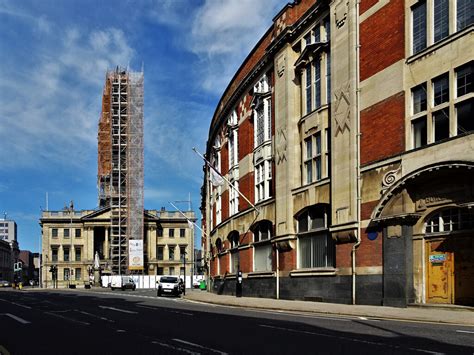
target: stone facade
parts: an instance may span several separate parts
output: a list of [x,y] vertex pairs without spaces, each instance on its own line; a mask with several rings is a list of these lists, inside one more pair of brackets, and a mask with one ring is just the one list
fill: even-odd
[[[58,270],[58,287],[66,287],[70,284],[81,286],[90,280],[90,275],[93,275],[94,260],[96,253],[99,254],[101,273],[105,275],[111,275],[110,248],[110,208],[105,208],[98,210],[66,211],[44,211],[40,220],[42,231],[42,281],[44,287],[52,287],[52,276],[50,269],[52,265],[56,265]],[[186,274],[190,275],[191,271],[194,236],[194,230],[189,227],[186,217],[191,221],[196,221],[194,212],[184,212],[186,218],[178,212],[166,211],[146,210],[144,214],[145,219],[144,254],[144,270],[139,274],[150,275],[160,275],[167,274],[182,275],[184,270],[182,252],[186,252]],[[165,253],[166,259],[162,258],[158,255],[159,247],[168,250],[172,247],[177,248],[171,259],[169,253]],[[174,233],[174,238],[169,237],[171,229]]]
[[212,184],[207,166],[202,192],[203,226],[206,232],[203,239],[212,291],[234,295],[238,273],[243,272],[242,295],[249,296],[365,304],[405,306],[409,303],[435,303],[474,304],[474,213],[474,120],[474,50],[472,17],[453,2],[446,2],[447,10],[434,14],[433,0],[330,1],[301,0],[288,4],[275,16],[273,24],[244,61],[219,102],[210,126],[206,156],[214,167],[233,184]]

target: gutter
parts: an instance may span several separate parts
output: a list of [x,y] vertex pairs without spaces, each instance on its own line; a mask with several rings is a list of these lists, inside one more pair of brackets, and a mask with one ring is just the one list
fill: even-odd
[[355,32],[356,38],[355,52],[356,60],[356,134],[356,172],[357,214],[357,223],[356,242],[352,247],[351,253],[352,259],[352,304],[356,305],[356,253],[357,249],[361,243],[361,191],[360,158],[360,139],[361,135],[360,128],[360,82],[360,49],[359,26],[359,0],[356,0],[355,8],[356,28]]

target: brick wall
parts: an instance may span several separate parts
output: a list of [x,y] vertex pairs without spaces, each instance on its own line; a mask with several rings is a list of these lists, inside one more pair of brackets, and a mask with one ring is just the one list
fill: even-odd
[[229,219],[229,190],[227,190],[223,192],[221,196],[221,209],[222,221],[225,221],[228,217]]
[[361,163],[364,164],[378,160],[405,151],[405,101],[404,92],[400,92],[362,111],[361,112]]
[[279,262],[280,270],[283,271],[292,271],[290,270],[296,269],[296,250],[288,250],[290,251],[279,252],[279,258],[280,264]]
[[379,201],[378,200],[374,201],[361,203],[361,220],[369,220],[371,216],[373,210],[376,206]]
[[222,145],[220,156],[221,160],[221,171],[220,171],[222,175],[226,175],[229,169],[229,159],[228,146],[228,142],[226,142],[226,143]]
[[238,140],[238,150],[239,160],[243,159],[247,155],[253,153],[254,139],[254,128],[253,124],[249,119],[245,119],[239,127]]
[[392,0],[387,4],[360,24],[360,42],[361,46],[360,53],[360,76],[362,81],[400,60],[404,58],[404,50],[405,46],[404,37],[404,0]]
[[362,14],[369,9],[379,1],[380,0],[361,0],[359,7],[359,14]]
[[[252,203],[254,203],[254,174],[255,173],[251,172],[239,178],[239,184],[240,192]],[[239,198],[239,211],[240,211],[244,210],[250,207],[250,205],[243,198]]]
[[336,267],[339,268],[344,268],[351,267],[351,251],[353,243],[347,243],[345,244],[340,244],[336,245]]
[[379,233],[377,238],[372,241],[367,238],[366,230],[363,227],[361,230],[361,243],[358,248],[356,254],[356,267],[367,266],[382,266],[382,250],[383,242],[382,233]]
[[249,272],[253,271],[253,249],[251,248],[246,248],[248,249],[241,250],[240,253],[240,267],[242,272]]

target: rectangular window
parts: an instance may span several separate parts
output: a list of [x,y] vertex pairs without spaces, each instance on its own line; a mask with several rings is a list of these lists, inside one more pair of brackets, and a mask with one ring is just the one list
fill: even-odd
[[307,33],[304,37],[305,46],[307,46],[312,43],[311,38],[311,31]]
[[257,202],[268,198],[272,196],[271,185],[272,174],[271,169],[271,160],[265,160],[255,166],[254,170],[255,180],[255,198]]
[[68,268],[64,268],[64,270],[63,277],[64,281],[68,281],[70,277],[69,278],[70,274],[70,269]]
[[320,58],[315,60],[315,69],[314,67],[315,72],[315,76],[314,80],[315,80],[314,84],[315,96],[315,108],[318,109],[321,105],[321,60]]
[[181,261],[185,256],[186,254],[186,247],[184,246],[180,246],[180,257]]
[[419,1],[416,5],[412,7],[412,32],[413,40],[412,44],[413,50],[413,55],[426,48],[427,42],[427,29],[426,2],[424,1]]
[[236,251],[230,253],[230,261],[231,263],[230,268],[230,272],[232,273],[236,273],[238,270],[238,251]]
[[170,267],[169,270],[169,275],[175,275],[175,267]]
[[75,279],[76,281],[80,281],[81,279],[81,268],[76,268],[75,271]]
[[181,228],[180,231],[180,238],[184,238],[185,236],[185,229]]
[[314,35],[314,43],[318,43],[321,42],[321,32],[319,24],[317,24],[314,29],[313,31]]
[[457,31],[459,31],[465,28],[474,23],[474,2],[471,0],[457,0]]
[[157,233],[158,237],[163,237],[163,228],[159,227],[157,229]]
[[76,238],[80,238],[81,236],[81,229],[75,229],[75,236]]
[[238,213],[238,208],[239,204],[238,195],[239,184],[238,181],[234,181],[230,180],[231,184],[232,185],[229,190],[229,212],[231,216],[237,213]]
[[305,164],[304,162],[306,169],[306,183],[310,183],[313,181],[312,172],[313,169],[312,164],[313,151],[312,150],[312,137],[308,138],[310,139],[305,140],[306,150],[306,155]]
[[460,97],[469,93],[472,93],[474,88],[473,83],[474,76],[473,75],[473,63],[469,63],[456,69],[456,75],[457,93],[457,97]]
[[326,34],[326,41],[329,42],[331,34],[330,29],[330,21],[329,17],[326,17],[324,20],[324,26]]
[[462,134],[469,132],[474,131],[474,99],[470,99],[462,102],[456,105],[457,123],[457,128],[458,126],[457,133]]
[[419,118],[412,121],[413,142],[413,146],[414,148],[418,148],[423,146],[427,144],[427,131],[426,116]]
[[422,84],[412,89],[412,95],[413,105],[412,103],[413,114],[416,114],[427,110],[426,84]]
[[312,110],[312,89],[311,76],[312,78],[311,71],[311,63],[306,66],[305,74],[306,72],[306,83],[305,87],[306,101],[306,114],[310,113]]
[[169,236],[170,238],[174,238],[174,230],[175,229],[171,228],[169,230]]
[[163,251],[164,250],[163,246],[157,246],[156,251],[157,256],[157,260],[164,260]]
[[256,142],[256,146],[262,145],[265,140],[265,134],[264,123],[265,119],[264,110],[264,104],[261,104],[260,106],[256,108],[257,121]]
[[434,140],[434,141],[438,141],[444,139],[449,138],[449,108],[445,109],[443,109],[433,113]]
[[80,248],[75,248],[75,261],[81,261],[81,248],[79,247]]
[[436,106],[449,101],[449,78],[448,74],[445,74],[433,80],[434,105]]
[[330,129],[326,128],[328,129],[325,129],[325,168],[326,170],[325,175],[327,178],[330,174],[330,154],[331,144]]
[[162,275],[164,274],[164,270],[163,267],[157,267],[157,275]]
[[330,102],[331,104],[331,57],[329,51],[326,55],[326,97],[328,105]]
[[169,260],[175,260],[175,248],[174,246],[170,246],[168,247],[169,251]]
[[438,42],[449,35],[449,0],[434,0],[434,42]]
[[64,234],[63,232],[64,238],[69,238],[70,236],[70,229],[64,229]]
[[301,237],[299,239],[299,264],[300,268],[334,267],[335,253],[334,243],[331,236],[325,233],[316,235]]
[[57,238],[58,236],[58,229],[56,228],[52,228],[52,236],[53,238]]
[[57,262],[58,260],[58,248],[54,247],[56,248],[52,248],[52,260],[53,262]]
[[64,252],[63,259],[65,261],[70,261],[70,251],[69,247],[63,247],[63,254]]
[[315,136],[315,142],[316,154],[314,159],[315,163],[315,171],[316,175],[315,177],[317,181],[321,179],[322,175],[321,168],[321,134],[319,131]]
[[267,244],[265,245],[256,245],[254,248],[254,271],[272,271],[272,244]]

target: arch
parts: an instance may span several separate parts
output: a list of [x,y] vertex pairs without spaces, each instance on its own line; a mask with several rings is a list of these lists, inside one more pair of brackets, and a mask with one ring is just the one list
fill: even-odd
[[228,234],[227,239],[229,240],[231,248],[235,248],[239,246],[240,242],[240,234],[237,230],[233,230]]
[[388,188],[372,211],[371,219],[376,220],[381,219],[384,209],[395,195],[400,192],[403,187],[409,184],[416,179],[421,179],[434,171],[439,172],[455,169],[466,169],[469,171],[474,169],[474,163],[468,162],[451,161],[451,162],[438,163],[420,168],[411,172],[400,179]]
[[254,242],[257,242],[265,240],[270,240],[274,234],[273,225],[272,221],[264,219],[254,223],[250,228],[253,234],[254,238]]
[[216,244],[217,253],[223,252],[222,251],[223,247],[223,244],[221,238],[217,238],[216,241],[215,246]]

